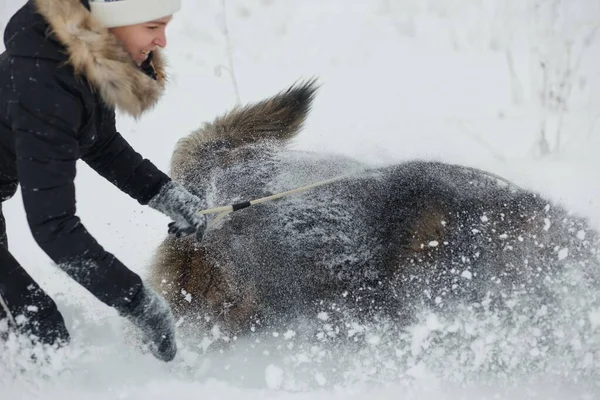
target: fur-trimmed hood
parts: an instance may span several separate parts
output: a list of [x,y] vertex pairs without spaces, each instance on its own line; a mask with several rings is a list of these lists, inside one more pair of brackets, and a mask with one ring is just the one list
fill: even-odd
[[[48,42],[55,40],[60,44],[61,49],[53,52],[63,61],[71,65],[77,75],[83,75],[92,87],[109,107],[118,109],[136,118],[155,105],[163,93],[166,81],[165,62],[159,51],[154,51],[148,64],[140,68],[125,49],[121,42],[97,21],[80,0],[29,0],[30,5],[35,12],[43,17],[45,29],[40,29],[40,24],[35,21],[10,21],[15,23],[14,32],[11,37],[5,36],[8,51],[14,55],[38,57],[44,57],[44,52],[52,54],[48,49],[53,46]],[[32,41],[36,42],[35,51],[31,54],[22,54],[18,44],[25,41],[30,45]],[[27,39],[13,40],[16,37],[27,35]],[[34,34],[27,33],[26,30],[35,30]],[[11,46],[8,41],[18,42]]]

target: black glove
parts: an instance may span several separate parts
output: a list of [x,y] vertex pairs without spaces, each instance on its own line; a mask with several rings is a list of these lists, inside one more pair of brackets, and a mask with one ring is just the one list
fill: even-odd
[[186,237],[195,233],[199,242],[204,234],[204,228],[200,232],[197,227],[191,226],[185,222],[173,222],[168,223],[168,233],[176,236],[177,238]]
[[149,344],[150,350],[156,358],[166,362],[170,361],[175,357],[177,350],[175,335],[175,325],[173,315],[166,301],[151,289],[144,285],[138,293],[133,299],[127,311],[121,314],[140,329],[145,343]]
[[185,187],[174,181],[170,181],[162,187],[160,192],[147,204],[152,208],[170,217],[173,221],[169,226],[169,233],[181,237],[188,236],[194,233],[197,240],[201,241],[204,235],[207,224],[207,220],[206,216],[197,213],[205,207],[205,203],[198,197],[189,192]]

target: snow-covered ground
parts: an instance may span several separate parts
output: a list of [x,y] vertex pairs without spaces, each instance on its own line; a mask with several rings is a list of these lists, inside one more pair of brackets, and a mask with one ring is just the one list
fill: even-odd
[[[237,100],[234,72],[241,103],[260,100],[285,88],[299,79],[317,76],[322,84],[304,132],[295,144],[298,148],[347,154],[377,164],[417,158],[437,159],[484,168],[544,194],[588,218],[600,229],[600,105],[600,3],[590,0],[551,1],[483,0],[295,0],[183,0],[183,10],[168,29],[171,81],[168,92],[157,108],[138,122],[119,115],[118,128],[140,152],[166,170],[174,143],[199,125],[232,108]],[[496,326],[493,321],[443,321],[432,315],[401,334],[387,334],[383,326],[367,327],[365,345],[344,347],[303,341],[284,329],[267,340],[238,341],[234,350],[205,354],[195,345],[182,345],[176,361],[166,365],[139,351],[124,332],[123,320],[75,284],[64,277],[34,243],[26,223],[19,194],[4,206],[13,254],[55,299],[66,317],[73,344],[42,371],[30,367],[25,360],[7,350],[0,356],[0,398],[179,399],[347,399],[577,398],[600,399],[600,386],[594,382],[600,372],[600,311],[586,306],[585,296],[572,298],[564,314],[552,316],[554,339],[549,346],[533,321],[522,321],[514,326]],[[81,163],[77,179],[78,214],[97,240],[143,277],[154,249],[164,236],[168,219],[126,197]],[[541,157],[539,144],[541,121],[546,123],[550,150],[555,149],[557,131],[561,132],[559,149]],[[25,0],[3,0],[0,6],[0,29],[12,13]],[[563,97],[568,109],[560,116],[548,95],[544,103],[539,93],[553,91]],[[569,93],[559,92],[572,84]]]

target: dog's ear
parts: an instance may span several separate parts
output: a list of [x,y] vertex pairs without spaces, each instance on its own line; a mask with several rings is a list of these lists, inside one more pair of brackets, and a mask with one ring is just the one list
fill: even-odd
[[194,164],[199,161],[199,157],[207,152],[212,143],[217,142],[231,150],[244,145],[267,141],[272,145],[285,145],[299,133],[309,112],[318,87],[315,78],[292,85],[289,89],[261,102],[243,106],[239,106],[212,122],[206,124],[201,128],[178,141],[171,160],[171,173],[176,176],[182,174],[190,163]]
[[317,89],[316,80],[312,79],[308,81],[299,83],[292,86],[287,90],[261,102],[242,107],[238,107],[215,121],[212,128],[221,135],[226,135],[231,143],[236,147],[241,145],[254,143],[264,140],[268,140],[276,142],[286,142],[297,135],[301,129],[308,114]]

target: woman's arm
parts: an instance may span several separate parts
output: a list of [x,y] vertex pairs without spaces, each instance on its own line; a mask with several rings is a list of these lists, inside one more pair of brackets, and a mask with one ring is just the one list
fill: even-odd
[[89,153],[82,158],[89,166],[110,182],[143,205],[147,204],[160,190],[165,184],[171,180],[166,174],[161,171],[150,161],[144,158],[132,148],[130,144],[116,131],[114,112],[110,112],[103,124],[103,132],[99,132],[99,138]]
[[47,80],[35,84],[28,78],[44,76],[35,63],[23,62],[13,72],[16,95],[15,100],[8,105],[12,128],[15,136],[18,175],[28,222],[35,240],[51,259],[73,278],[103,302],[118,309],[127,308],[133,296],[140,290],[142,283],[140,277],[126,267],[115,257],[104,249],[85,228],[76,214],[76,205],[74,179],[76,174],[76,162],[80,156],[77,135],[82,122],[83,110],[78,98],[66,91],[60,81],[54,82]]

